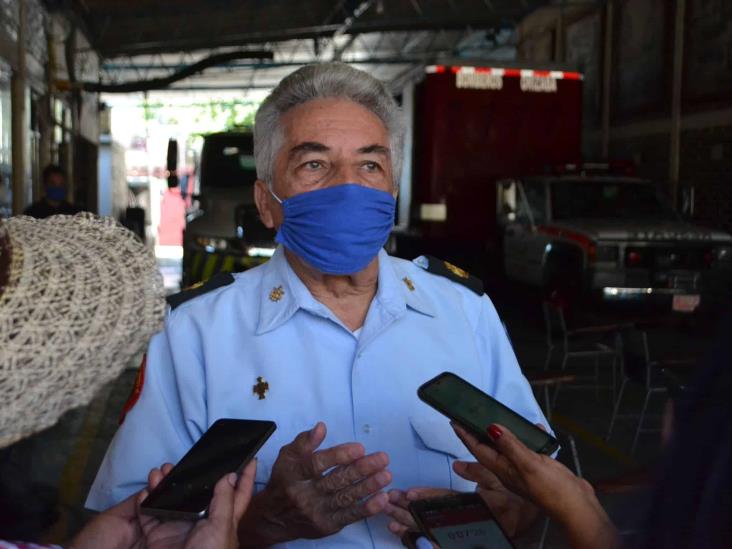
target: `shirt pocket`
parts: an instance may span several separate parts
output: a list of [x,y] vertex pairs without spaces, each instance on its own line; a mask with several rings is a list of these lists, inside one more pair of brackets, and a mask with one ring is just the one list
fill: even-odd
[[455,433],[447,420],[443,418],[418,415],[409,416],[410,423],[417,436],[417,465],[419,472],[419,482],[421,487],[449,488],[460,491],[474,491],[474,484],[463,479],[454,473],[451,465],[456,459],[474,461],[471,455]]

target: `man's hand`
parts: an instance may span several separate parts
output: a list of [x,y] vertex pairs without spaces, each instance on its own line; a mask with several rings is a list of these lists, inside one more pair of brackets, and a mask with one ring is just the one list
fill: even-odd
[[350,524],[381,513],[388,503],[388,496],[380,491],[391,482],[391,473],[387,471],[388,457],[383,451],[365,456],[363,445],[356,443],[342,444],[328,449],[317,450],[327,435],[324,423],[318,423],[313,429],[299,434],[294,441],[282,448],[274,464],[268,486],[255,496],[251,508],[240,524],[239,535],[241,545],[267,545],[301,538],[314,539],[334,534]]
[[[256,467],[256,463],[253,459],[246,467],[237,481],[236,475],[232,472],[219,480],[215,486],[213,497],[209,506],[207,518],[197,521],[168,521],[162,522],[153,517],[140,514],[139,519],[145,542],[146,549],[234,549],[238,548],[237,527],[247,509],[252,496]],[[154,469],[149,473],[149,489],[153,489],[172,470],[172,465],[166,463],[160,470]],[[138,503],[142,503],[147,495],[147,490],[139,494]]]
[[389,503],[384,510],[384,513],[389,516],[391,520],[388,526],[390,531],[401,539],[408,531],[418,532],[419,530],[408,508],[410,503],[417,500],[435,498],[448,496],[458,492],[447,489],[435,488],[412,488],[406,491],[398,490],[390,490],[388,494],[389,498]]
[[505,427],[492,425],[489,429],[489,435],[493,438],[496,449],[480,443],[475,437],[457,425],[453,425],[457,434],[476,458],[478,463],[455,462],[454,469],[458,475],[478,483],[480,487],[479,492],[494,513],[499,513],[487,495],[496,482],[534,502],[552,518],[564,525],[567,529],[572,547],[615,547],[617,542],[615,530],[594,494],[592,487],[585,481],[577,477],[560,463],[550,457],[533,452],[524,445]]

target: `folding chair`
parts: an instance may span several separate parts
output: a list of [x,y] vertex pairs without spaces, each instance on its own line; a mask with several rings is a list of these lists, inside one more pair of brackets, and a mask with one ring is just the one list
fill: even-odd
[[[655,433],[660,432],[660,428],[645,428],[647,412],[652,395],[667,394],[667,385],[662,375],[662,369],[687,368],[694,365],[694,361],[690,359],[652,360],[650,354],[647,333],[636,328],[626,328],[618,334],[618,343],[621,359],[623,378],[614,406],[607,434],[606,440],[610,439],[617,419],[639,418],[631,449],[631,454],[635,453],[639,438],[642,433]],[[618,414],[629,381],[641,386],[645,392],[644,401],[640,413]]]
[[[573,329],[568,329],[564,311],[564,305],[560,299],[554,297],[543,302],[543,309],[546,328],[547,345],[548,349],[544,367],[547,371],[556,351],[560,351],[562,359],[560,369],[565,371],[570,360],[588,359],[594,362],[594,385],[570,385],[566,388],[594,388],[597,394],[599,390],[599,368],[601,359],[609,359],[612,363],[612,383],[611,388],[614,400],[617,381],[617,365],[619,361],[618,349],[610,342],[622,326],[616,324],[592,326]],[[555,402],[559,391],[555,391]]]

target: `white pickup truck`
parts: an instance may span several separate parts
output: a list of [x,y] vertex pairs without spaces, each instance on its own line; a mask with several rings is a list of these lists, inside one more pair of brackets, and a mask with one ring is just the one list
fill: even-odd
[[659,304],[677,311],[692,312],[706,301],[718,300],[721,294],[728,294],[732,280],[732,236],[722,231],[704,228],[685,221],[665,202],[651,182],[633,177],[580,174],[576,175],[542,176],[503,180],[498,183],[498,217],[503,230],[503,255],[505,271],[509,278],[548,290],[595,297],[605,301],[628,301]]

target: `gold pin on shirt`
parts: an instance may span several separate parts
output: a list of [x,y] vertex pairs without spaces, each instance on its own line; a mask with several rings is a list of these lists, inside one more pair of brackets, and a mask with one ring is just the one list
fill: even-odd
[[444,265],[450,272],[459,277],[464,279],[468,279],[470,275],[464,270],[444,260]]
[[257,383],[253,387],[253,394],[258,396],[258,399],[261,400],[265,399],[266,394],[269,390],[269,384],[262,376],[257,377]]
[[403,279],[403,281],[407,287],[410,291],[414,291],[416,289],[415,288],[414,284],[410,278],[405,276]]
[[272,289],[269,295],[269,299],[274,302],[277,302],[281,300],[285,293],[285,292],[282,286],[281,285]]

